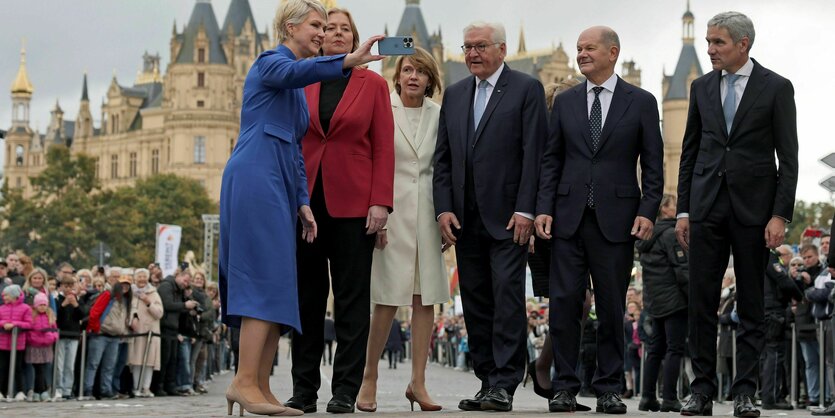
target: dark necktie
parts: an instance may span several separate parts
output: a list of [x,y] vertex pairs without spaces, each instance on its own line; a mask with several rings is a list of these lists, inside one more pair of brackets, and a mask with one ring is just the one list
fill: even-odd
[[[602,109],[599,96],[604,87],[592,87],[595,96],[589,117],[590,128],[592,141],[592,147],[593,153],[596,153],[598,149],[602,128]],[[595,208],[594,195],[594,184],[593,181],[589,183],[589,189],[587,199],[587,206],[591,208]]]

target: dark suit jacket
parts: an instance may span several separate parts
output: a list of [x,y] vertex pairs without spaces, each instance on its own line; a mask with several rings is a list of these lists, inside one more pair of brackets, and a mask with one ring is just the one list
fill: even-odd
[[[702,221],[712,206],[724,177],[734,213],[741,223],[748,226],[765,225],[774,214],[791,221],[793,212],[798,174],[796,112],[792,82],[754,62],[754,67],[735,115],[730,134],[726,133],[726,125],[720,95],[721,71],[713,71],[693,81],[690,92],[690,103],[680,163],[677,212],[688,212],[692,221]],[[779,170],[775,163],[775,150],[779,161]]]
[[[597,216],[602,233],[609,241],[619,243],[631,240],[631,229],[637,214],[652,220],[656,218],[663,190],[663,143],[660,131],[657,101],[651,94],[618,78],[601,135],[597,152],[593,153],[588,114],[586,82],[581,84],[557,96],[550,118],[550,136],[542,165],[542,172],[536,213],[555,216],[552,233],[561,238],[569,238],[576,232],[586,208],[589,182],[593,182]],[[638,185],[637,172],[638,156],[641,164],[641,189]]]
[[444,95],[440,116],[434,164],[433,193],[436,216],[444,212],[453,212],[462,224],[468,222],[464,217],[465,177],[468,139],[470,135],[474,135],[472,158],[474,188],[480,215],[487,230],[494,239],[511,239],[514,231],[505,229],[514,212],[534,213],[535,208],[540,159],[547,131],[547,118],[543,87],[540,82],[525,74],[512,70],[505,64],[478,127],[473,126],[473,104],[475,88],[474,75],[450,86]]

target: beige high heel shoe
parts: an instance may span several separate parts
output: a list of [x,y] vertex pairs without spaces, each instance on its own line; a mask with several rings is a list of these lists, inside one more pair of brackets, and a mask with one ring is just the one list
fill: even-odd
[[244,417],[244,411],[259,415],[280,416],[298,416],[303,415],[303,412],[295,409],[268,403],[250,403],[241,395],[234,383],[231,383],[226,391],[227,407],[227,415],[232,415],[233,409],[235,403],[239,403],[239,415]]

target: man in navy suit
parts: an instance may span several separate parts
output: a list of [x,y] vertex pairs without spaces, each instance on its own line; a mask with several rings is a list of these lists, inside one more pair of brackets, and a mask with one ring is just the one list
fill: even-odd
[[547,118],[543,87],[540,82],[525,74],[512,70],[504,62],[506,51],[504,27],[500,24],[477,22],[465,28],[463,49],[467,66],[473,75],[447,88],[441,108],[435,158],[433,191],[436,214],[445,246],[455,244],[464,314],[469,336],[470,351],[476,376],[481,380],[481,389],[474,398],[461,401],[458,407],[464,410],[486,410],[511,411],[514,391],[525,375],[526,323],[524,289],[527,244],[532,233],[540,160],[547,131]]
[[[753,404],[760,354],[764,347],[764,277],[769,248],[776,248],[783,242],[786,223],[792,219],[798,173],[798,149],[794,92],[790,81],[765,68],[748,56],[755,36],[752,20],[739,12],[726,12],[715,16],[708,23],[706,38],[713,71],[693,81],[690,91],[690,103],[680,162],[676,234],[681,244],[690,250],[689,331],[690,352],[695,377],[691,385],[693,395],[681,411],[682,415],[710,415],[716,388],[716,353],[717,311],[720,300],[721,284],[732,249],[737,283],[737,311],[740,321],[736,336],[737,364],[733,387],[735,416],[758,417],[760,413]],[[779,169],[775,163],[775,153],[779,162]]]
[[[550,118],[550,138],[543,158],[537,206],[536,230],[540,238],[553,240],[550,280],[550,328],[553,344],[556,373],[552,383],[554,395],[548,406],[551,412],[572,412],[577,410],[576,396],[582,384],[575,373],[579,349],[581,316],[589,271],[593,281],[599,325],[597,332],[597,370],[591,384],[597,396],[597,412],[624,414],[627,408],[620,398],[624,359],[623,321],[625,298],[633,262],[633,240],[650,238],[663,190],[663,150],[656,99],[649,93],[620,79],[614,72],[620,48],[619,36],[609,27],[591,27],[580,34],[577,44],[577,63],[587,81],[557,96]],[[639,189],[637,170],[639,157],[641,184]]]

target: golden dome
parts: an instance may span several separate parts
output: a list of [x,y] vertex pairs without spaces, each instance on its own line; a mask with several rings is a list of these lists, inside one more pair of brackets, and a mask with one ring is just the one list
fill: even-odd
[[28,77],[25,64],[25,47],[22,46],[20,56],[21,54],[19,69],[11,88],[12,94],[26,94],[30,95],[33,93],[34,89]]

